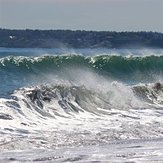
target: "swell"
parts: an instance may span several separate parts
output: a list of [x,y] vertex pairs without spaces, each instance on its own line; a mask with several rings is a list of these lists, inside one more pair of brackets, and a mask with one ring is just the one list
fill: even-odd
[[14,57],[12,56],[8,57],[0,58],[0,77],[1,75],[0,82],[1,83],[0,90],[0,97],[6,96],[6,92],[10,92],[21,87],[32,85],[40,83],[49,83],[51,79],[59,79],[59,83],[61,81],[60,79],[66,80],[72,82],[76,82],[77,78],[80,78],[80,81],[85,80],[92,77],[86,72],[92,72],[100,76],[105,77],[110,79],[108,80],[115,80],[127,83],[128,84],[134,84],[142,82],[147,83],[156,82],[163,78],[163,56],[134,57],[112,56],[106,55],[100,56],[88,57],[80,55],[69,55],[65,56],[54,56],[32,57],[28,57],[20,56]]
[[5,57],[0,59],[0,69],[3,70],[9,71],[13,70],[20,70],[30,72],[40,71],[55,70],[60,70],[61,68],[68,67],[73,67],[78,66],[90,68],[97,71],[101,72],[110,73],[123,73],[128,74],[133,73],[138,71],[145,72],[153,71],[154,72],[162,72],[163,70],[163,56],[157,56],[135,57],[111,56],[108,55],[104,56],[100,56],[88,57],[77,55],[71,55],[67,56],[55,56],[33,57]]

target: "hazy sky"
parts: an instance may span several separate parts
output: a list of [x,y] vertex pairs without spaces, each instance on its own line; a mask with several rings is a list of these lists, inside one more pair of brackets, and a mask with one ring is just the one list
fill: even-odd
[[70,29],[77,30],[75,29],[96,30],[122,31],[139,31],[143,30],[148,31],[154,31],[163,32],[163,0],[0,0],[0,28],[24,29],[28,28],[37,29]]

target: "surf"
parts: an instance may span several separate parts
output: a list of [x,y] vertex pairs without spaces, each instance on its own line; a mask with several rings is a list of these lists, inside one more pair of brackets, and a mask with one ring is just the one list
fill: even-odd
[[6,56],[0,58],[0,124],[1,144],[0,148],[9,150],[18,149],[26,149],[41,148],[46,149],[95,145],[106,144],[110,142],[119,140],[148,139],[153,139],[162,137],[163,129],[162,119],[163,95],[162,70],[163,57],[158,55],[140,56],[100,55],[91,56],[79,55],[67,55],[25,56]]

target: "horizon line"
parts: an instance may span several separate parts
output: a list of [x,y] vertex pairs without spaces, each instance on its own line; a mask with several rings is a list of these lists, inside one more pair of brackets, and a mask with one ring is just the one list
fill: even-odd
[[86,29],[67,29],[69,28],[65,29],[58,29],[60,28],[56,29],[46,29],[30,28],[6,28],[0,27],[0,30],[25,30],[23,31],[27,30],[36,31],[36,30],[45,31],[75,31],[73,32],[77,31],[81,31],[92,32],[111,32],[122,33],[129,32],[133,33],[131,32],[136,33],[144,32],[148,33],[152,32],[153,33],[162,33],[163,35],[163,32],[148,30],[123,30],[119,31],[113,30],[94,30],[88,29],[90,30]]

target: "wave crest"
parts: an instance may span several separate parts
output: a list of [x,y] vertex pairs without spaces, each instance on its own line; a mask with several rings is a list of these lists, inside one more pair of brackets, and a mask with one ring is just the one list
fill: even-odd
[[109,55],[104,56],[100,56],[88,57],[77,55],[70,55],[68,56],[54,56],[34,57],[9,57],[1,58],[0,61],[0,67],[1,69],[5,67],[6,68],[16,67],[25,68],[32,70],[37,69],[43,70],[56,69],[67,67],[78,66],[88,67],[89,68],[96,69],[107,72],[115,72],[132,73],[138,71],[144,72],[145,71],[162,71],[163,67],[163,56],[157,56],[135,57],[129,56],[131,57],[115,56],[107,56]]

